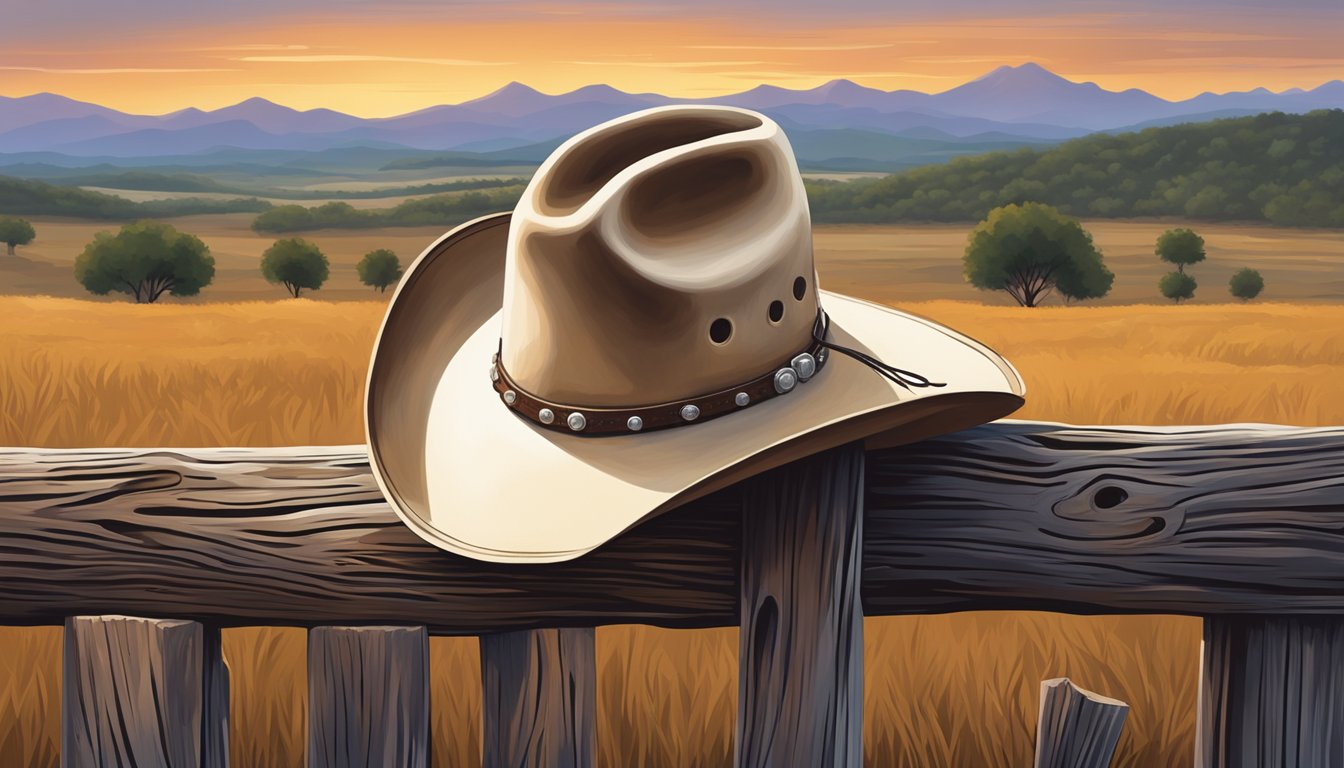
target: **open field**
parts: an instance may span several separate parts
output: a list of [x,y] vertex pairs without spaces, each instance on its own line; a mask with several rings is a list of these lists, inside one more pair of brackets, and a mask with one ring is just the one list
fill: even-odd
[[[330,198],[288,198],[270,197],[262,193],[254,195],[247,195],[224,192],[186,192],[143,190],[123,190],[99,187],[81,187],[87,190],[115,195],[137,202],[171,199],[211,199],[224,200],[254,197],[278,205],[294,204],[309,207],[336,201]],[[428,197],[432,193],[371,198],[354,198],[338,200],[349,204],[356,209],[372,209],[393,207],[407,200]]]
[[292,183],[278,184],[278,188],[296,191],[355,192],[365,192],[416,184],[434,184],[479,179],[528,178],[536,168],[532,166],[503,166],[492,168],[483,168],[481,172],[466,171],[454,174],[442,174],[440,169],[432,169],[400,171],[380,171],[376,179],[364,179],[326,180],[310,183]]
[[[0,298],[0,445],[256,445],[350,443],[362,440],[359,407],[365,364],[384,306],[379,302],[341,303],[298,300],[197,306],[108,304],[58,298]],[[870,619],[866,622],[865,749],[869,764],[887,766],[1025,765],[1032,750],[1038,681],[1067,674],[1081,685],[1129,701],[1133,708],[1116,766],[1187,765],[1193,748],[1200,624],[1181,617],[1077,617],[1030,613],[971,613],[945,616]],[[1309,425],[1344,423],[1338,383],[1344,375],[1344,306],[1248,305],[1019,308],[939,301],[904,305],[983,339],[1012,359],[1029,383],[1028,404],[1016,416],[1077,422],[1169,424],[1256,421]],[[600,765],[729,765],[736,690],[736,630],[676,631],[622,625],[598,631]],[[233,674],[233,750],[239,766],[302,766],[305,699],[304,632],[291,629],[227,630],[224,649]],[[0,765],[55,765],[59,746],[59,629],[0,629]],[[479,744],[479,667],[472,639],[434,639],[435,765],[476,765]]]
[[[825,287],[892,303],[945,299],[1010,304],[1004,292],[981,292],[964,283],[961,260],[970,224],[888,226],[818,226],[814,238],[817,262]],[[1227,281],[1232,273],[1247,265],[1261,270],[1267,286],[1260,300],[1302,303],[1344,302],[1344,231],[1229,224],[1194,224],[1207,240],[1208,260],[1189,269],[1201,285],[1192,304],[1228,302]],[[277,298],[284,290],[266,283],[257,271],[261,254],[277,236],[258,235],[249,229],[255,214],[213,214],[170,219],[173,226],[202,237],[215,257],[217,272],[214,283],[193,299],[164,298],[171,303],[198,303]],[[0,255],[0,294],[89,297],[72,277],[72,263],[96,232],[117,228],[113,223],[35,217],[38,238],[12,258]],[[1098,220],[1085,223],[1117,277],[1111,295],[1093,304],[1106,305],[1160,302],[1156,281],[1168,268],[1152,254],[1156,235],[1180,222]],[[321,246],[332,264],[330,281],[313,297],[328,300],[369,299],[372,291],[358,282],[353,265],[368,251],[390,247],[407,263],[443,232],[442,226],[349,230],[331,229],[297,234]],[[358,207],[385,207],[398,199],[350,201]]]

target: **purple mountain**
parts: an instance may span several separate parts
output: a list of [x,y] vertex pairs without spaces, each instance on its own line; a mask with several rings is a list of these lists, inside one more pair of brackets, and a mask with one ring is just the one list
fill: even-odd
[[629,94],[603,84],[586,86],[567,93],[556,95],[547,95],[518,82],[511,83],[485,96],[464,102],[458,106],[482,113],[512,117],[521,117],[552,108],[577,104],[613,104],[638,108],[643,108],[673,103],[674,99],[656,94]]
[[[315,145],[310,134],[293,134],[279,135],[266,132],[246,121],[235,120],[179,129],[152,128],[105,136],[62,145],[62,150],[69,155],[131,157],[159,155],[194,154],[222,147],[245,147],[251,149],[320,149],[329,147],[335,142],[328,140]],[[146,151],[150,147],[154,148],[152,155]]]
[[134,117],[115,110],[49,93],[40,93],[29,96],[21,97],[0,97],[0,135],[24,127],[49,121],[97,117],[112,121],[133,119]]
[[192,128],[229,121],[244,121],[267,133],[281,134],[288,133],[326,133],[344,130],[358,126],[365,122],[361,118],[327,109],[300,111],[279,105],[265,99],[254,97],[234,105],[209,112],[191,108],[157,118],[156,128],[175,129]]
[[[76,155],[158,156],[223,147],[314,150],[358,144],[437,150],[503,148],[552,142],[603,120],[650,106],[692,101],[650,93],[631,94],[600,84],[550,96],[515,81],[488,95],[459,104],[435,106],[395,117],[366,119],[325,109],[298,111],[257,97],[218,110],[187,109],[165,115],[133,115],[51,94],[0,98],[0,153],[48,151]],[[945,92],[885,91],[838,79],[808,90],[762,85],[737,94],[694,101],[736,105],[765,111],[792,131],[859,131],[873,135],[954,140],[988,136],[1035,141],[1053,141],[1094,131],[1274,110],[1299,112],[1322,108],[1344,108],[1344,82],[1333,81],[1310,90],[1292,89],[1276,94],[1265,89],[1223,94],[1206,93],[1184,101],[1171,102],[1140,90],[1110,91],[1089,82],[1073,82],[1032,63],[1002,67]]]
[[792,105],[822,105],[846,108],[866,108],[884,111],[914,107],[927,102],[929,95],[912,91],[884,91],[859,85],[849,80],[836,79],[809,90],[794,90],[772,85],[761,85],[744,92],[705,100],[709,103],[724,104],[759,110],[763,110]]
[[1135,88],[1120,92],[1108,91],[1090,82],[1076,83],[1059,76],[1032,62],[1015,67],[1004,66],[970,82],[931,97],[938,110],[957,115],[972,116],[1007,122],[1030,122],[1088,128],[1098,130],[1137,122],[1166,114],[1172,103]]

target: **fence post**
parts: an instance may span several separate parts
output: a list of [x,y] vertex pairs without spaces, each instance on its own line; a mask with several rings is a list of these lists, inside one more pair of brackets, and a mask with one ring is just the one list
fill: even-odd
[[1127,703],[1076,687],[1068,678],[1057,678],[1041,682],[1035,762],[1035,768],[1106,768],[1110,766],[1129,711]]
[[62,696],[62,765],[68,768],[114,768],[151,765],[225,768],[228,763],[227,713],[227,671],[220,653],[219,628],[204,628],[197,622],[116,616],[78,616],[65,620]]
[[482,635],[479,639],[483,690],[482,768],[586,768],[593,764],[595,733],[595,634],[592,628],[570,628],[515,631]]
[[230,761],[229,749],[230,745],[229,717],[231,697],[230,674],[222,652],[222,635],[219,625],[204,625],[202,629],[202,768],[226,768]]
[[862,763],[862,607],[860,599],[864,457],[862,443],[854,443],[781,467],[747,482],[744,499],[740,601],[739,677],[736,765],[746,768],[789,764],[825,768]]
[[1283,617],[1211,616],[1205,618],[1196,743],[1196,766],[1203,768],[1319,768],[1344,766],[1344,619],[1336,617]]
[[351,768],[376,765],[403,768],[427,768],[429,764],[429,674],[427,633],[425,627],[318,627],[309,631],[308,644],[309,731],[307,764],[315,768]]

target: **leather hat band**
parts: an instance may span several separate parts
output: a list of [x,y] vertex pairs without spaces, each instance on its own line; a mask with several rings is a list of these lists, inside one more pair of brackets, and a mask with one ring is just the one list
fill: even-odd
[[825,342],[828,318],[820,309],[814,326],[812,343],[782,366],[762,374],[739,385],[691,398],[654,405],[629,408],[594,408],[547,401],[519,387],[508,374],[497,352],[490,369],[493,386],[504,404],[520,416],[543,428],[576,435],[603,436],[638,433],[689,425],[713,419],[787,393],[816,374],[825,364],[829,345]]

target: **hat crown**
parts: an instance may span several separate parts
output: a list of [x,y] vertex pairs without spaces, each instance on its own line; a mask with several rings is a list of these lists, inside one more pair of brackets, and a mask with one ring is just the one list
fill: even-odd
[[540,398],[576,406],[621,408],[676,401],[735,386],[785,363],[809,344],[817,307],[809,212],[804,187],[790,145],[778,125],[759,113],[725,107],[677,106],[634,113],[573,137],[554,152],[533,177],[511,219],[506,258],[501,347],[502,361],[516,385]]

